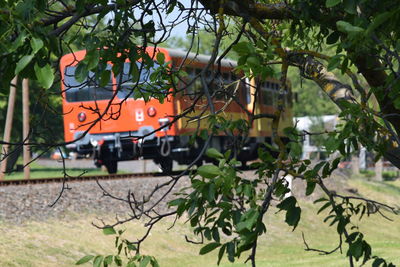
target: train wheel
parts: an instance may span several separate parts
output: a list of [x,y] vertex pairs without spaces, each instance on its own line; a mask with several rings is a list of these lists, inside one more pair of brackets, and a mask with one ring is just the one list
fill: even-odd
[[113,174],[117,173],[118,165],[118,161],[114,160],[108,160],[110,161],[105,161],[104,164],[109,174]]
[[203,160],[198,160],[195,164],[197,168],[201,167],[203,164]]
[[162,170],[162,172],[167,174],[172,172],[173,166],[173,160],[170,158],[164,158],[160,159],[159,163]]
[[241,168],[242,170],[246,170],[249,169],[249,166],[247,166],[247,161],[241,161]]

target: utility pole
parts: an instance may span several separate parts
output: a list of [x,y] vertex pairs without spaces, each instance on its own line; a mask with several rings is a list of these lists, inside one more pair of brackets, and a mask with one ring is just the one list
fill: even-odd
[[7,112],[5,125],[3,137],[4,145],[3,143],[1,154],[3,155],[2,157],[2,161],[0,165],[0,179],[3,179],[6,171],[7,160],[9,151],[9,145],[12,127],[13,118],[15,103],[16,93],[16,89],[18,77],[16,75],[11,82],[9,95],[8,102]]
[[30,177],[30,166],[28,165],[31,160],[30,151],[29,146],[25,144],[29,143],[29,113],[30,115],[29,108],[29,80],[27,79],[23,79],[22,86],[22,93],[23,115],[23,144],[24,142],[23,149],[23,155],[24,175],[24,179],[29,179]]

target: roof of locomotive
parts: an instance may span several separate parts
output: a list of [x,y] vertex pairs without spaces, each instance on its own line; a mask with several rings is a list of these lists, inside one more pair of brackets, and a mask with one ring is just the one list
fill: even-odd
[[[206,63],[208,63],[211,57],[212,56],[201,54],[197,54],[193,52],[189,52],[179,49],[166,48],[166,49],[171,57],[183,58],[187,58],[189,60],[193,60],[197,62]],[[231,60],[227,59],[223,59],[222,61],[221,59],[221,66],[224,67],[228,67],[233,68],[231,67],[236,67],[237,65],[236,61]]]

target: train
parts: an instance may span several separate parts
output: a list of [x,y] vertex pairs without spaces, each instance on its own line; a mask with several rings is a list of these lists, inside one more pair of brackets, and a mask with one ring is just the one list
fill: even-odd
[[[197,137],[193,138],[195,132],[207,135],[211,130],[207,119],[199,120],[193,119],[210,116],[209,112],[203,113],[208,100],[203,96],[193,105],[196,93],[202,91],[202,82],[198,76],[209,63],[210,56],[198,54],[177,49],[146,47],[146,54],[155,61],[157,54],[162,53],[171,70],[183,69],[186,74],[175,87],[182,88],[178,93],[169,95],[163,102],[154,97],[146,99],[132,95],[132,87],[140,83],[147,83],[153,69],[143,69],[138,77],[132,78],[129,71],[130,62],[126,59],[121,73],[116,78],[110,70],[110,81],[101,87],[90,72],[85,82],[78,82],[76,78],[78,63],[85,59],[86,49],[64,55],[60,60],[61,87],[65,141],[68,149],[83,157],[92,157],[97,167],[105,166],[109,174],[118,172],[118,161],[150,159],[161,167],[162,171],[168,173],[172,171],[174,160],[179,164],[189,164],[197,160],[195,165],[200,165],[205,161],[211,161],[206,155],[199,156],[205,143],[205,138]],[[227,120],[249,120],[249,112],[256,114],[274,114],[277,108],[277,99],[281,83],[272,77],[257,81],[246,79],[235,70],[237,64],[234,60],[224,59],[210,67],[205,79],[211,93],[223,86],[230,95],[212,94],[214,107],[218,111],[224,109],[218,114]],[[271,118],[266,116],[253,122],[236,157],[243,165],[258,158],[258,148],[267,143],[272,145]],[[285,139],[283,129],[292,125],[292,95],[290,85],[285,93],[285,109],[278,132]],[[223,132],[212,136],[208,143],[208,147],[212,147],[222,152],[232,148],[232,136]],[[191,108],[190,112],[178,119],[174,118]],[[107,68],[112,69],[113,65],[109,62]],[[233,94],[236,101],[229,101]],[[140,62],[135,63],[140,67]],[[211,81],[211,76],[216,77]]]

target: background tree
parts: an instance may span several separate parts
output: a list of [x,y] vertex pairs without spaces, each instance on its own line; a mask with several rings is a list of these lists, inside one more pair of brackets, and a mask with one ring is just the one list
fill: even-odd
[[[286,212],[286,222],[296,228],[301,216],[301,209],[295,197],[283,198],[289,189],[284,177],[289,174],[307,184],[307,194],[312,194],[317,185],[325,192],[326,197],[319,200],[323,205],[320,210],[329,208],[332,214],[326,218],[337,226],[338,246],[327,254],[339,251],[345,244],[350,266],[354,266],[354,260],[363,262],[373,259],[375,265],[391,266],[387,262],[375,255],[360,229],[352,224],[353,219],[364,214],[371,204],[377,210],[383,207],[395,213],[395,208],[370,200],[332,193],[323,182],[336,168],[341,158],[348,155],[351,146],[358,147],[359,143],[382,156],[400,168],[399,134],[400,130],[399,55],[399,7],[396,1],[354,0],[330,0],[252,1],[244,0],[154,1],[126,0],[109,1],[97,0],[48,2],[44,1],[0,1],[0,62],[0,79],[6,89],[15,74],[35,81],[43,88],[50,88],[54,81],[57,60],[65,53],[73,51],[76,43],[87,50],[86,59],[78,64],[77,78],[86,77],[89,70],[107,77],[106,62],[112,62],[114,75],[120,72],[120,66],[128,57],[132,63],[140,59],[148,66],[154,62],[145,51],[146,46],[156,47],[167,40],[176,25],[186,24],[188,33],[195,37],[200,26],[211,30],[216,36],[210,54],[210,63],[197,78],[204,80],[209,67],[233,50],[238,54],[238,69],[251,77],[275,76],[282,81],[277,111],[273,119],[272,130],[277,158],[268,151],[259,151],[260,162],[255,164],[259,178],[250,181],[237,174],[235,159],[228,152],[224,154],[214,150],[207,151],[218,164],[201,167],[190,176],[192,190],[183,193],[169,204],[177,209],[164,214],[157,213],[154,205],[149,205],[148,198],[138,201],[129,194],[123,201],[129,204],[133,213],[131,220],[146,215],[148,230],[143,237],[134,242],[119,239],[123,246],[138,253],[128,261],[156,264],[152,257],[140,255],[140,247],[154,224],[165,217],[187,215],[194,230],[207,244],[199,251],[202,255],[218,247],[220,260],[224,254],[232,261],[246,251],[250,251],[249,259],[255,266],[258,238],[267,231],[263,219],[269,209],[273,197],[279,200],[278,208]],[[341,155],[332,162],[321,162],[314,166],[308,161],[299,159],[299,134],[293,129],[287,129],[286,133],[291,141],[285,146],[275,131],[280,122],[288,72],[291,68],[316,84],[339,108],[346,122],[341,129],[328,135],[325,145],[327,152],[340,151]],[[207,84],[203,83],[203,93],[209,101],[208,106],[214,124],[224,131],[238,126],[238,122],[222,124],[215,111]],[[167,80],[172,84],[185,74],[178,70],[171,70],[164,64],[159,71],[165,74],[157,83]],[[184,175],[179,175],[158,186],[149,197],[156,197],[154,193],[167,187],[169,192]],[[124,221],[102,226],[107,231],[114,233],[114,227]],[[233,41],[221,52],[221,43],[228,38]],[[352,87],[341,78],[340,72],[351,79]],[[160,100],[165,96],[161,91],[151,93]],[[255,114],[249,114],[249,122],[260,118]],[[133,86],[132,93],[140,92],[141,88]],[[101,263],[105,259],[97,257],[93,260]],[[374,98],[379,106],[370,105]],[[321,49],[326,45],[330,46],[329,50]],[[353,205],[353,199],[362,201]],[[228,238],[220,239],[222,232]],[[164,198],[164,193],[156,204]],[[314,101],[317,95],[309,100]]]

